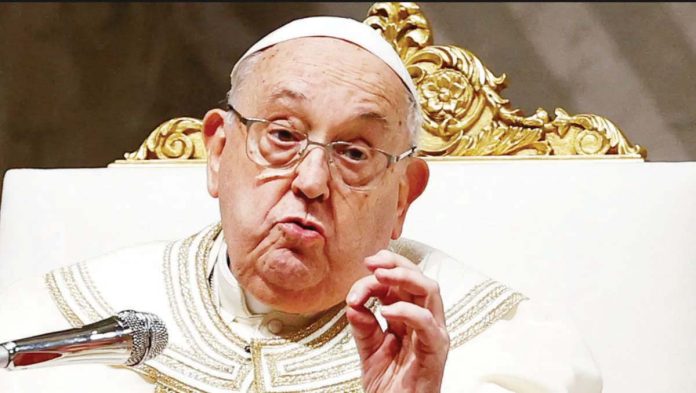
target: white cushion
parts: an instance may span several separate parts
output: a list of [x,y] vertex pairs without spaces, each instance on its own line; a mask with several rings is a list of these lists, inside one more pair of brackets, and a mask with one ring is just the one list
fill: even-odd
[[[696,376],[690,368],[696,363],[696,312],[696,163],[646,163],[618,160],[594,161],[562,161],[430,162],[431,181],[424,195],[411,208],[403,235],[436,246],[486,274],[516,287],[535,299],[551,301],[557,308],[565,310],[589,344],[603,374],[607,392],[690,391],[696,384]],[[124,168],[45,170],[13,170],[6,173],[0,220],[0,289],[23,275],[40,273],[60,265],[73,263],[133,244],[184,237],[218,219],[217,202],[205,192],[205,167],[162,168],[144,165]]]

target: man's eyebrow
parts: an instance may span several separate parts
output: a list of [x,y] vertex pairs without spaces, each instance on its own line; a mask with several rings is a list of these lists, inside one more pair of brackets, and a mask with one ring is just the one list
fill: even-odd
[[284,88],[277,89],[272,92],[270,99],[274,100],[287,98],[298,101],[306,101],[307,97],[301,92],[286,87],[282,87]]
[[368,121],[375,121],[380,123],[384,126],[388,126],[388,121],[385,115],[381,113],[373,111],[366,111],[360,113],[356,116],[354,118],[356,119]]

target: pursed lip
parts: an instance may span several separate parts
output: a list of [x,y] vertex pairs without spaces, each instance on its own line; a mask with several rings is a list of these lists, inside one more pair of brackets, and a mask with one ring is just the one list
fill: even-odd
[[302,227],[306,230],[313,230],[319,233],[323,237],[325,238],[325,230],[322,224],[310,218],[306,218],[294,216],[289,216],[277,221],[277,224],[284,223],[291,223],[296,224]]

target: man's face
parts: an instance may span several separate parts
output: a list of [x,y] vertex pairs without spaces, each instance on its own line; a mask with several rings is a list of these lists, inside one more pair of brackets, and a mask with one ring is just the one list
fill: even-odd
[[[310,313],[321,311],[341,302],[354,282],[369,273],[362,260],[386,247],[390,238],[398,238],[408,204],[422,191],[427,179],[427,169],[421,160],[408,160],[388,168],[374,190],[355,191],[331,175],[324,147],[311,146],[294,170],[279,175],[275,170],[261,167],[247,157],[245,147],[246,129],[232,113],[223,115],[224,125],[206,132],[209,152],[209,188],[212,194],[219,197],[223,228],[231,263],[230,268],[244,289],[266,304],[285,312]],[[334,141],[361,142],[394,154],[402,153],[410,147],[405,121],[408,107],[404,86],[394,72],[378,58],[358,46],[337,39],[316,37],[296,39],[275,45],[262,53],[252,72],[243,82],[242,91],[235,100],[235,107],[243,116],[288,122],[296,128],[307,131],[311,140],[326,143]],[[215,113],[209,113],[205,123],[211,123]],[[417,161],[418,170],[406,169]],[[421,182],[414,186],[413,179],[419,176]]]

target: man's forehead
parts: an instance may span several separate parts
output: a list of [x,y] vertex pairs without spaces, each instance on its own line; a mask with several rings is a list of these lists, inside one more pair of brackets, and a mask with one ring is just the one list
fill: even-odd
[[376,31],[363,23],[347,18],[320,16],[296,20],[284,25],[265,36],[250,48],[239,60],[235,68],[246,58],[266,49],[287,41],[302,38],[328,37],[345,41],[365,50],[379,59],[391,69],[403,83],[415,100],[418,95],[415,86],[400,57],[391,45]]
[[[299,103],[309,101],[309,99],[305,93],[301,90],[296,90],[292,87],[283,86],[279,86],[276,88],[272,89],[268,97],[269,101],[285,101]],[[371,105],[358,105],[355,109],[353,116],[354,118],[362,120],[376,121],[386,123],[387,121],[387,117],[384,111]]]

